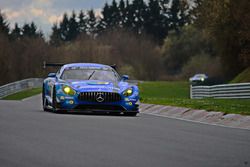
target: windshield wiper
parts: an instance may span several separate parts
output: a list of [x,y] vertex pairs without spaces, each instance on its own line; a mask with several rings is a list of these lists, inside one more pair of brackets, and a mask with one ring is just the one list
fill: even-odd
[[88,78],[89,81],[90,79],[94,74],[95,72],[95,69]]

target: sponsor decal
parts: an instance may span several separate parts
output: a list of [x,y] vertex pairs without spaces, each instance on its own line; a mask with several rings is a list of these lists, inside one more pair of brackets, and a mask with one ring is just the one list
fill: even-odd
[[105,82],[98,81],[94,82],[89,82],[86,84],[91,85],[108,85],[109,83],[110,82]]
[[126,101],[130,101],[129,98],[125,98],[124,100]]
[[134,101],[133,102],[138,100],[136,99],[130,99],[130,101]]
[[65,99],[70,100],[74,99],[74,97],[69,97],[65,96]]
[[65,97],[64,96],[60,96],[60,100],[65,100]]

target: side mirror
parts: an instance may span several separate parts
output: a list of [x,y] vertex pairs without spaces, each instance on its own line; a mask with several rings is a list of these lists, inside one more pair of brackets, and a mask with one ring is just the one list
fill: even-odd
[[55,78],[56,77],[56,73],[49,73],[48,76],[49,77]]
[[123,75],[122,78],[123,81],[125,81],[129,79],[129,76],[127,75]]

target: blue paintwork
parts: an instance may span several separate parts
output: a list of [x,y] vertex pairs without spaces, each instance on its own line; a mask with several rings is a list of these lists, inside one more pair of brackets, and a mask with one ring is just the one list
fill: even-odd
[[[60,77],[65,69],[75,67],[82,67],[91,68],[104,69],[106,68],[114,70],[113,68],[107,65],[88,63],[76,63],[72,64],[67,64],[61,67],[61,69],[57,72],[56,77],[49,77],[44,80],[44,96],[49,104],[52,106],[53,90],[55,87],[56,91],[56,99],[59,104],[60,102],[60,108],[67,110],[73,110],[76,106],[81,105],[116,105],[121,106],[128,111],[138,112],[139,93],[139,89],[136,85],[132,85],[127,82],[122,80],[122,78],[116,83],[110,81],[90,80],[69,80],[65,81],[60,79]],[[81,101],[77,98],[81,92],[114,92],[119,93],[122,98],[122,100],[118,102],[112,102],[108,103],[100,102],[102,103],[96,102]],[[76,94],[72,96],[65,94],[62,89],[65,85],[69,86],[75,90]],[[133,94],[128,97],[124,97],[123,92],[129,88],[133,88]],[[70,100],[74,100],[74,104],[70,104]]]

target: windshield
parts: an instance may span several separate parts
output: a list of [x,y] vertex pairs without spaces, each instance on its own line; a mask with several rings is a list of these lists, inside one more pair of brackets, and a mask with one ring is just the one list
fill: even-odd
[[66,80],[94,80],[111,81],[118,81],[119,79],[119,78],[118,74],[114,72],[114,71],[110,69],[106,70],[100,69],[65,69],[61,77],[61,79]]
[[207,76],[204,74],[196,74],[195,77],[201,78],[205,78]]

